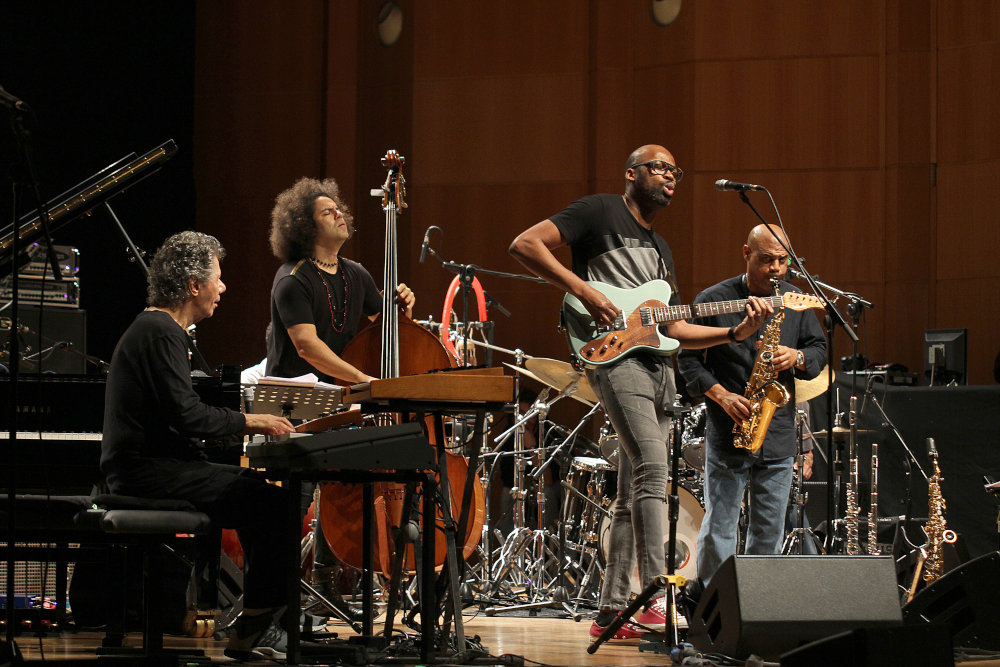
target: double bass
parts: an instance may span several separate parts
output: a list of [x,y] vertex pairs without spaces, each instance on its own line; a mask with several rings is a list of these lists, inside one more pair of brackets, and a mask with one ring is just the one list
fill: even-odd
[[[381,162],[389,170],[382,188],[382,205],[385,216],[385,240],[382,313],[354,337],[339,356],[360,370],[379,367],[381,379],[423,373],[454,366],[454,360],[436,336],[403,314],[397,304],[396,288],[398,284],[397,216],[405,207],[405,180],[401,171],[406,159],[390,149]],[[362,486],[328,482],[321,487],[319,516],[325,537],[332,551],[344,562],[356,568],[362,568]],[[405,485],[399,483],[381,482],[375,485],[376,536],[373,542],[375,561],[389,577],[395,551],[394,530],[400,526]],[[455,537],[466,558],[471,554],[480,540],[485,511],[485,499],[482,486],[476,483],[470,517],[464,532]],[[469,464],[464,456],[447,451],[441,465],[447,465],[452,516],[457,518],[461,507],[463,486],[460,482],[466,479]],[[446,540],[438,538],[435,542],[435,567],[441,567],[447,556]],[[413,548],[408,546],[403,567],[412,571],[415,567]],[[427,431],[431,444],[435,444],[433,427],[428,417]]]

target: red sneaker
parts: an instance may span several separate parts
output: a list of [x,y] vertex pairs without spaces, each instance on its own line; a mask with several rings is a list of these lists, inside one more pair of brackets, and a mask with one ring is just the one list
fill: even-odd
[[646,610],[633,619],[638,625],[655,626],[663,626],[666,622],[666,596],[660,596],[651,603]]
[[[633,623],[629,622],[625,622],[614,634],[608,641],[619,640],[627,640],[639,638],[643,635],[643,631]],[[595,620],[591,626],[590,631],[591,641],[596,640],[606,630],[607,626],[599,626]]]

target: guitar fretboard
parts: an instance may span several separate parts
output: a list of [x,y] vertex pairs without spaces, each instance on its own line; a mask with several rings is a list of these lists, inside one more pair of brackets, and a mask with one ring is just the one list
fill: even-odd
[[[713,315],[728,314],[742,312],[748,303],[747,299],[700,303],[689,305],[680,305],[651,308],[654,320],[658,323],[667,323],[676,321],[707,317]],[[761,298],[775,309],[783,306],[782,296],[779,295]]]

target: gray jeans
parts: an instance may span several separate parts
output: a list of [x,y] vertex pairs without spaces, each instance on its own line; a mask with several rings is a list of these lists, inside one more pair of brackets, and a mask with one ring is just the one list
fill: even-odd
[[665,572],[666,487],[669,469],[667,444],[671,421],[663,408],[673,402],[675,391],[673,372],[669,358],[637,354],[611,366],[586,371],[588,380],[598,395],[619,439],[618,486],[611,525],[609,554],[600,600],[600,610],[623,609],[630,595],[629,577],[638,561],[640,583],[645,589],[658,574]]

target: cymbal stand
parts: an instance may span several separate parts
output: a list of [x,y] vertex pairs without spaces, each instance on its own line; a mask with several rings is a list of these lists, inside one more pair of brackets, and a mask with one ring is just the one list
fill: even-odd
[[[531,595],[528,603],[501,608],[491,607],[485,610],[487,617],[498,613],[546,607],[560,609],[576,622],[582,618],[576,607],[570,605],[570,598],[565,585],[565,571],[569,560],[565,555],[565,522],[559,521],[559,538],[554,538],[543,524],[544,492],[543,472],[574,442],[577,433],[599,408],[597,403],[536,470],[530,475],[538,485],[538,528],[534,530],[523,528],[519,531],[514,531],[502,550],[495,579],[501,580],[511,574],[526,575],[524,581],[529,583]],[[536,402],[535,406],[525,414],[527,418],[534,411],[544,417],[551,405]],[[559,394],[553,402],[573,393],[576,389],[575,383]],[[521,566],[526,557],[529,564],[526,568]],[[555,574],[551,573],[553,560],[556,568]],[[550,545],[552,541],[556,542],[554,551]],[[539,599],[547,595],[549,599]]]
[[820,555],[826,553],[821,542],[811,528],[806,528],[804,509],[809,495],[803,491],[803,474],[804,458],[803,445],[804,411],[796,409],[797,450],[793,481],[793,499],[796,509],[796,523],[794,528],[786,537],[781,549],[781,553],[786,555],[795,553],[801,555],[805,553],[804,543],[807,538],[811,539]]

